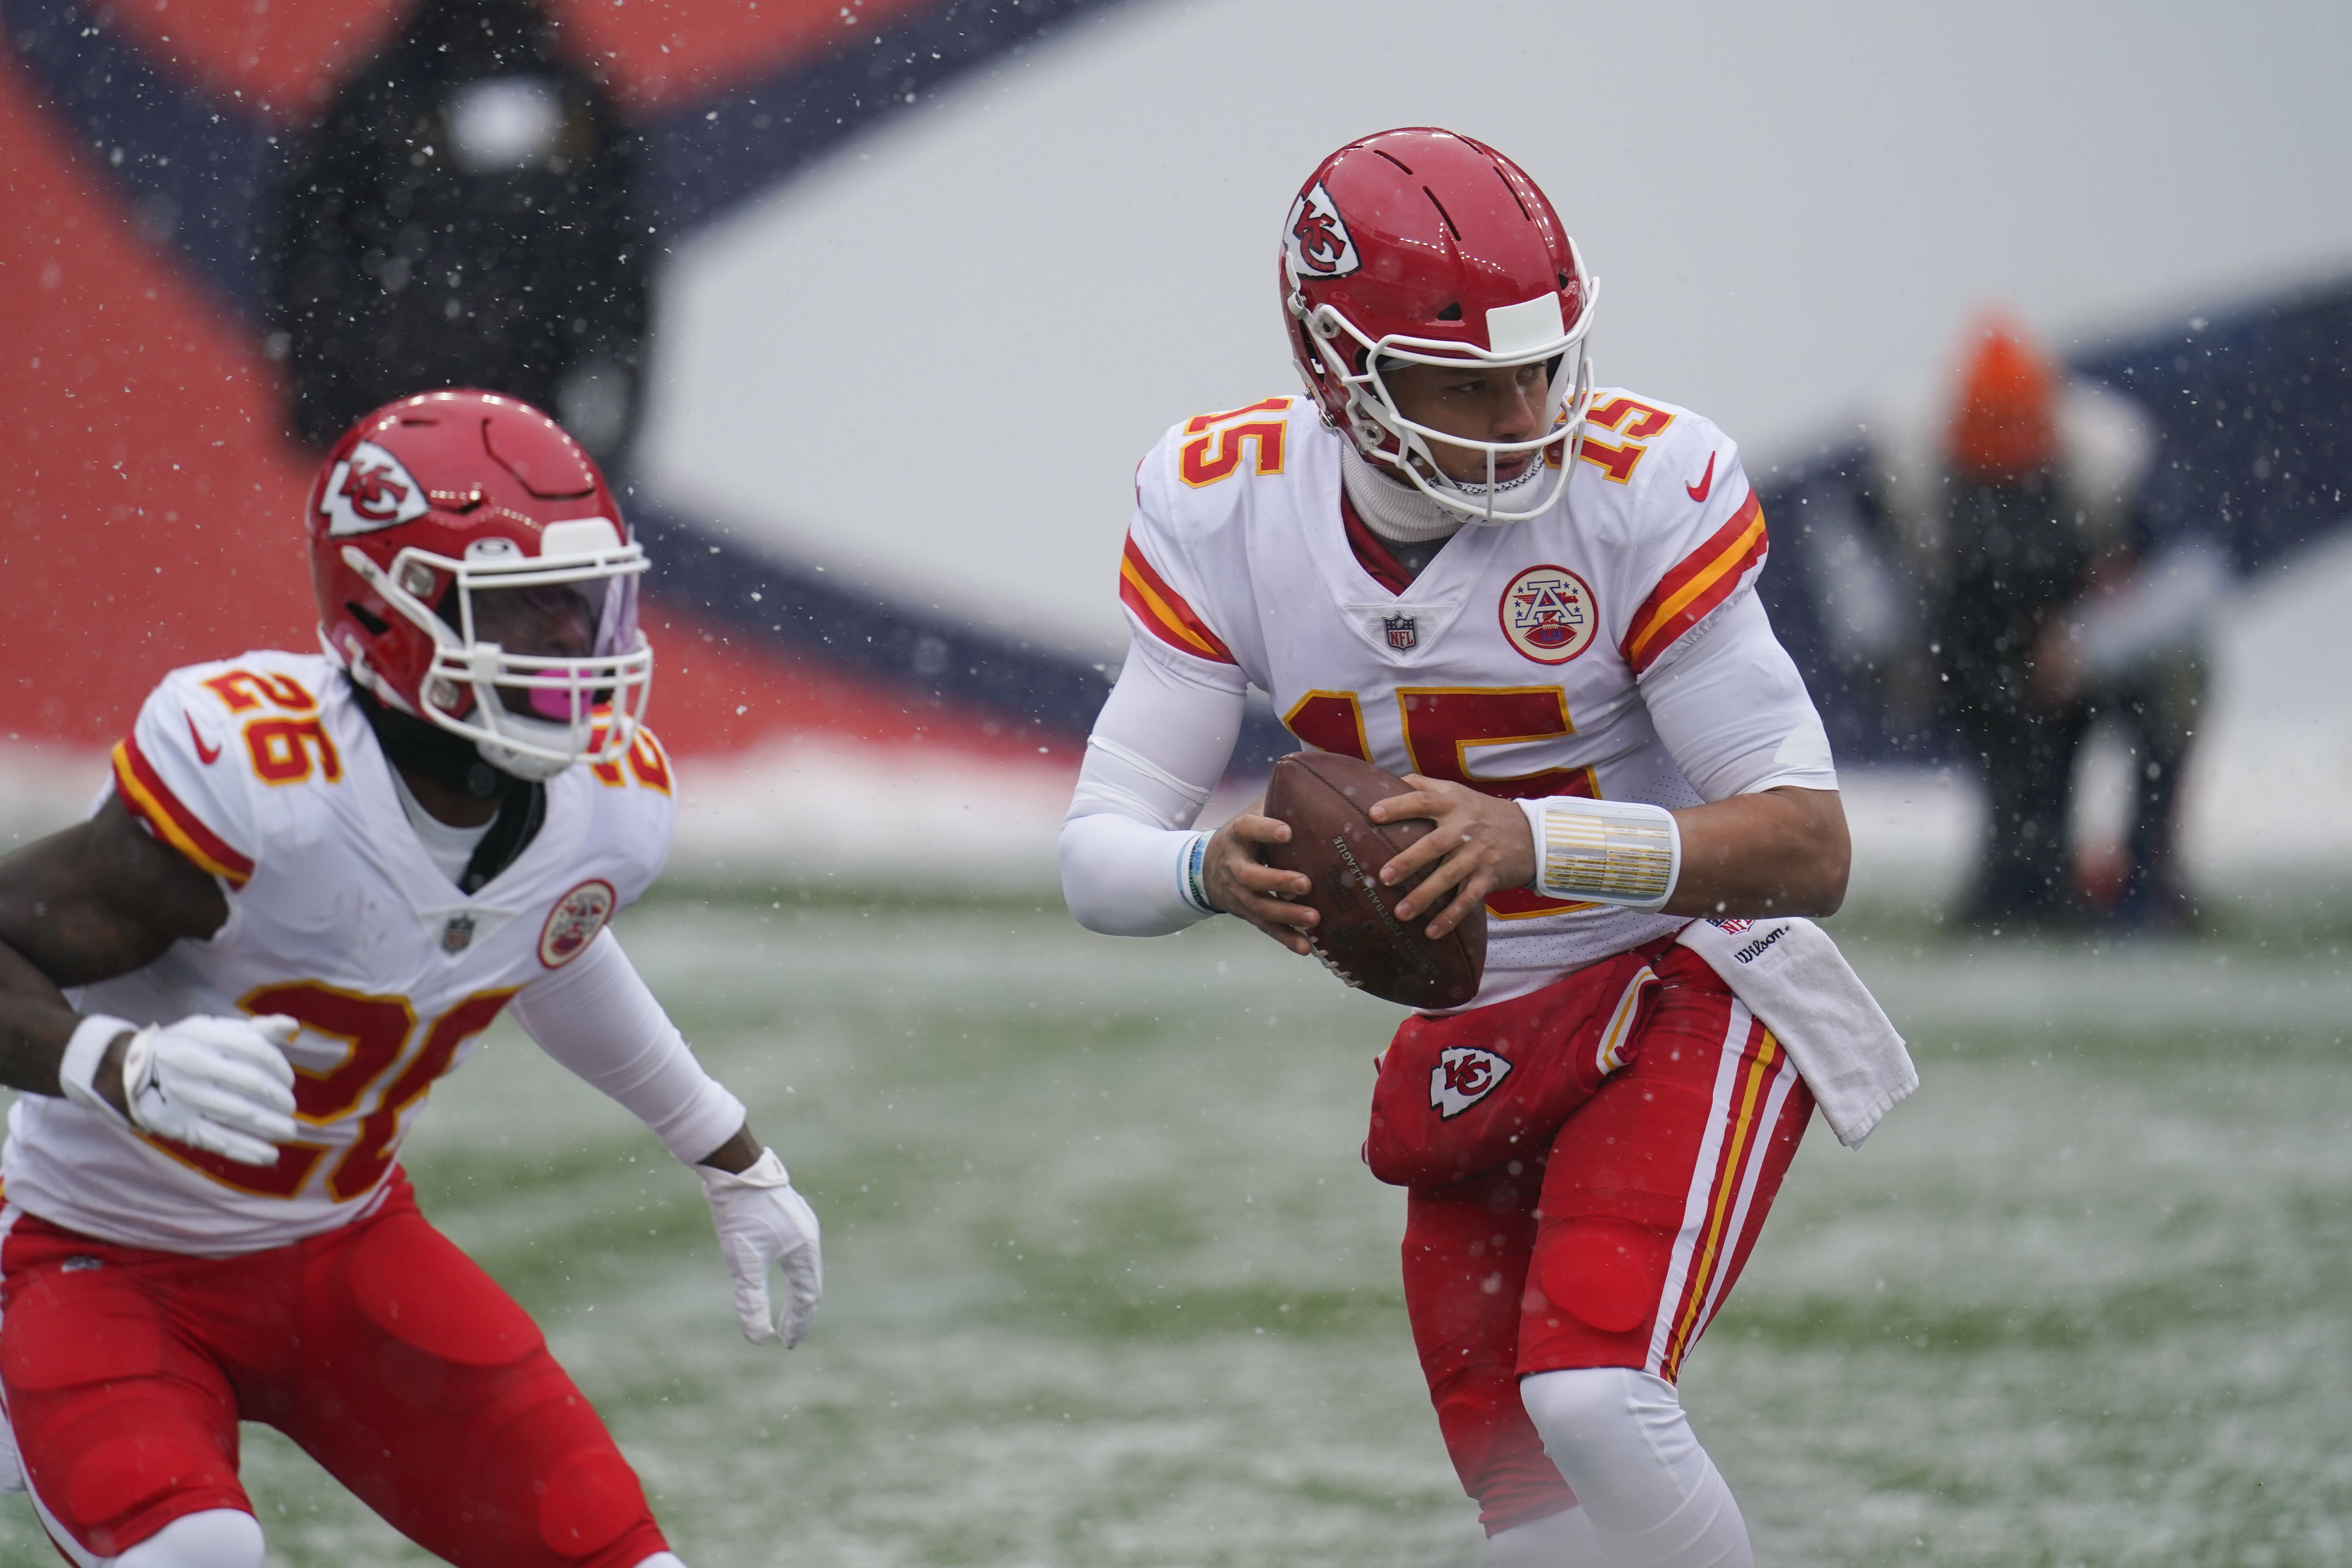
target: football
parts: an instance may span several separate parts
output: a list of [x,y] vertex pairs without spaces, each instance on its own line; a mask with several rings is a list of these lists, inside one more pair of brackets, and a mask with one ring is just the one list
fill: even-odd
[[1388,860],[1432,829],[1427,818],[1377,825],[1367,814],[1374,802],[1412,791],[1401,779],[1368,763],[1331,752],[1304,752],[1284,756],[1274,765],[1264,812],[1293,828],[1289,843],[1264,847],[1265,863],[1307,875],[1314,886],[1301,901],[1318,910],[1321,921],[1309,934],[1316,955],[1346,983],[1386,1000],[1418,1008],[1445,1008],[1466,1005],[1479,989],[1486,951],[1486,916],[1483,909],[1442,940],[1431,942],[1418,921],[1408,925],[1393,910],[1422,878],[1393,888],[1382,888],[1376,876]]

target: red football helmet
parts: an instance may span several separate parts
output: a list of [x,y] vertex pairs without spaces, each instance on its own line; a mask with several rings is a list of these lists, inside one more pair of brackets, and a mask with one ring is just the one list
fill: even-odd
[[[323,645],[356,682],[387,704],[475,742],[485,761],[518,777],[548,778],[580,761],[612,762],[633,743],[650,689],[651,653],[636,624],[636,578],[648,564],[592,458],[544,413],[512,398],[467,389],[423,394],[374,410],[345,434],[322,466],[309,496],[310,554]],[[476,639],[477,611],[488,593],[573,586],[594,628],[587,653],[542,658]]]
[[[1292,205],[1283,241],[1282,289],[1296,362],[1328,423],[1349,436],[1367,458],[1391,468],[1441,504],[1475,522],[1509,522],[1535,517],[1551,504],[1570,472],[1592,384],[1584,345],[1598,289],[1548,199],[1518,166],[1484,143],[1439,129],[1388,131],[1349,143],[1317,166]],[[1549,362],[1549,430],[1537,439],[1514,443],[1474,442],[1416,424],[1401,414],[1383,379],[1384,365],[1467,363],[1497,368]],[[1486,453],[1486,485],[1456,484],[1437,467],[1427,445],[1432,439]],[[1495,483],[1498,459],[1559,447],[1557,468],[1539,461],[1517,479]],[[1529,485],[1541,493],[1522,500],[1509,492]]]

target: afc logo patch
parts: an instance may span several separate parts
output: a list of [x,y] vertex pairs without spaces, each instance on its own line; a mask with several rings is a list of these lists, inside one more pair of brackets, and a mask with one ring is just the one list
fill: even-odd
[[1360,260],[1349,231],[1329,194],[1319,181],[1296,198],[1286,226],[1285,252],[1300,278],[1338,278],[1359,271]]
[[611,884],[600,879],[592,879],[572,889],[557,901],[547,919],[539,945],[540,961],[550,969],[559,968],[578,956],[604,928],[616,906],[616,894]]
[[1440,1112],[1442,1120],[1450,1120],[1468,1110],[1491,1092],[1513,1069],[1513,1063],[1490,1051],[1475,1047],[1457,1047],[1444,1049],[1431,1074],[1430,1106]]
[[1597,602],[1591,589],[1577,574],[1555,565],[1540,565],[1520,572],[1503,591],[1498,603],[1498,620],[1505,637],[1520,655],[1541,665],[1561,665],[1579,656],[1591,642],[1598,626]]
[[330,537],[345,537],[394,526],[423,516],[430,507],[425,491],[393,454],[371,442],[358,442],[349,458],[336,464],[328,479],[320,510],[330,518]]

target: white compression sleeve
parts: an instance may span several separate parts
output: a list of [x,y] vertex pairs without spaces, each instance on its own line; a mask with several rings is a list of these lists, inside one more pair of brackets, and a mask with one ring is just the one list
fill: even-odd
[[1138,638],[1094,728],[1074,799],[1059,841],[1065,900],[1081,926],[1108,935],[1167,935],[1212,913],[1195,896],[1190,868],[1199,834],[1189,831],[1229,761],[1245,710],[1246,679],[1237,668],[1160,652]]
[[182,1516],[117,1557],[89,1560],[102,1568],[261,1568],[265,1562],[265,1538],[254,1515],[236,1509],[213,1509]]
[[1607,1562],[1601,1541],[1582,1507],[1572,1505],[1563,1511],[1496,1532],[1487,1540],[1493,1568],[1599,1568]]
[[1752,590],[1742,591],[1640,679],[1642,694],[1660,739],[1691,784],[1708,803],[1784,784],[1833,792],[1838,786],[1827,735],[1800,673],[1772,632],[1766,610]]
[[1521,1401],[1556,1468],[1570,1488],[1606,1552],[1599,1560],[1618,1568],[1753,1568],[1753,1558],[1740,1510],[1723,1479],[1690,1427],[1674,1385],[1636,1368],[1596,1367],[1536,1373],[1520,1382]]
[[740,1101],[705,1071],[607,928],[575,960],[528,987],[513,1004],[518,1021],[547,1054],[639,1117],[674,1156],[689,1164],[716,1151],[745,1125],[746,1111]]

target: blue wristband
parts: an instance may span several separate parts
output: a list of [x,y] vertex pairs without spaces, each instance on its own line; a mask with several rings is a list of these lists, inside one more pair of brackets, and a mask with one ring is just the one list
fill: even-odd
[[1184,894],[1188,901],[1206,915],[1220,912],[1210,900],[1206,893],[1203,876],[1206,847],[1211,836],[1202,832],[1194,836],[1185,861]]

